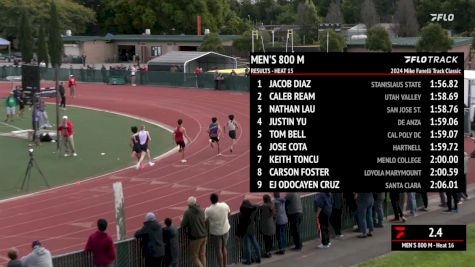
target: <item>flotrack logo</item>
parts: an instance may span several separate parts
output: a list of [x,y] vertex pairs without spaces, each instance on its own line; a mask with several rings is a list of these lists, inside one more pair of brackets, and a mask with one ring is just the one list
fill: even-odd
[[437,21],[437,22],[439,21],[450,22],[454,20],[454,14],[449,14],[441,13],[439,14],[431,14],[429,15],[433,18],[431,20],[432,22]]

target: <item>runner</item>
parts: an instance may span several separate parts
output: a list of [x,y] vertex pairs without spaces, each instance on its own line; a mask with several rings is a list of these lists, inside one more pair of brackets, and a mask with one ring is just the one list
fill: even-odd
[[[229,120],[227,124],[227,126],[229,133],[228,133],[230,138],[232,139],[232,144],[230,148],[230,152],[232,153],[233,152],[233,148],[236,143],[236,129],[238,128],[238,124],[234,119],[234,114],[233,116],[232,114],[228,116]],[[226,132],[226,126],[224,126],[224,132]]]
[[218,147],[218,156],[221,156],[219,143],[220,135],[221,131],[218,123],[217,122],[217,118],[215,117],[211,118],[212,122],[209,126],[208,132],[209,136],[209,140],[211,148],[213,148],[213,143],[216,143]]
[[132,152],[131,156],[134,158],[137,158],[137,160],[140,160],[142,152],[141,149],[140,145],[140,141],[138,135],[137,136],[138,129],[136,126],[132,126],[134,127],[131,127],[132,135],[129,142],[129,146],[132,148]]
[[138,137],[142,153],[138,163],[137,164],[136,169],[143,168],[142,163],[145,157],[145,154],[147,154],[149,160],[149,164],[150,166],[154,166],[155,164],[152,160],[150,150],[148,147],[148,143],[152,140],[148,131],[145,131],[145,127],[146,126],[142,125],[140,127],[140,131],[136,134]]
[[177,124],[178,124],[175,130],[172,134],[176,143],[179,147],[179,152],[183,153],[182,154],[182,158],[181,161],[182,163],[186,163],[187,161],[185,158],[185,140],[184,138],[190,139],[187,135],[184,127],[182,127],[182,123],[183,123],[182,119],[178,119]]

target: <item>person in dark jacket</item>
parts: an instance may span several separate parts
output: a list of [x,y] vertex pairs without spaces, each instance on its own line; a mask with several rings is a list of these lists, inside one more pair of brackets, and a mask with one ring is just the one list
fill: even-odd
[[60,108],[63,108],[61,109],[66,110],[66,102],[65,89],[63,83],[64,82],[60,82],[59,86],[58,90],[59,88],[59,93],[61,100],[60,104]]
[[331,244],[329,237],[329,219],[331,215],[332,209],[332,201],[330,193],[326,192],[321,192],[316,195],[314,202],[314,206],[316,214],[317,222],[317,229],[320,230],[320,234],[321,244],[317,247],[322,248],[329,248]]
[[266,193],[263,197],[263,203],[260,207],[260,221],[259,219],[261,233],[263,234],[264,243],[265,247],[265,252],[264,257],[269,258],[271,257],[272,243],[272,238],[275,234],[276,230],[276,223],[275,219],[276,215],[275,211],[275,207],[271,200],[270,196]]
[[303,216],[303,212],[302,203],[299,195],[294,192],[290,192],[292,193],[287,193],[285,198],[286,200],[286,208],[290,226],[290,230],[295,246],[292,250],[301,250],[303,246],[302,241],[300,235],[301,230],[300,227],[302,220]]
[[98,230],[94,233],[89,236],[85,249],[86,251],[90,251],[93,253],[95,266],[105,267],[112,266],[112,264],[115,259],[116,254],[115,251],[115,247],[111,237],[105,232],[107,228],[107,221],[104,219],[98,219],[97,226]]
[[162,263],[165,252],[164,249],[163,238],[163,234],[161,225],[157,221],[154,212],[148,212],[145,217],[144,226],[136,232],[134,236],[141,241],[142,248],[142,252],[144,256],[145,260],[145,267],[160,267]]
[[243,245],[245,260],[243,264],[248,265],[252,264],[251,251],[251,246],[253,247],[256,255],[256,262],[259,263],[261,262],[261,257],[260,248],[256,238],[255,227],[255,223],[257,210],[257,206],[253,205],[249,200],[245,199],[242,203],[240,207],[239,224],[238,222],[237,233],[238,237],[240,237]]
[[343,236],[341,232],[341,220],[342,216],[343,200],[343,193],[332,193],[332,198],[333,202],[331,215],[329,221],[335,233],[335,237],[338,239],[342,238]]
[[178,253],[179,248],[178,241],[178,233],[177,229],[173,226],[172,225],[172,221],[169,217],[165,219],[165,224],[166,226],[163,230],[163,237],[165,245],[165,250],[164,267],[177,267],[178,265]]
[[372,208],[374,204],[374,199],[372,193],[356,193],[355,196],[358,208],[357,212],[358,214],[360,228],[361,234],[357,237],[362,238],[371,237],[374,228],[373,223]]
[[188,198],[188,208],[185,212],[182,220],[181,225],[182,230],[186,233],[190,241],[190,245],[191,249],[192,259],[196,267],[206,267],[206,249],[207,239],[208,233],[205,221],[205,215],[203,210],[197,205],[195,197],[192,196]]
[[8,257],[11,260],[7,263],[6,267],[22,267],[22,263],[18,258],[18,249],[14,248],[10,248],[7,253]]
[[285,230],[288,222],[288,218],[286,212],[285,205],[286,201],[283,197],[282,199],[279,192],[274,192],[274,202],[276,214],[276,236],[278,243],[279,250],[275,253],[281,255],[285,254],[286,242]]

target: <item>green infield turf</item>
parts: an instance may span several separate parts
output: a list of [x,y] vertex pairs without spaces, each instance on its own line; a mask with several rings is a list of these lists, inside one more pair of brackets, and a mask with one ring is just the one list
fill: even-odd
[[467,225],[467,250],[463,251],[447,252],[439,251],[399,252],[393,252],[364,263],[358,265],[356,266],[363,267],[408,267],[416,266],[419,267],[437,267],[460,266],[475,266],[475,224]]
[[[34,147],[34,158],[46,177],[48,183],[52,186],[62,185],[107,173],[116,170],[133,165],[137,161],[131,157],[131,148],[127,145],[131,134],[130,127],[144,124],[151,135],[152,140],[150,146],[153,157],[166,152],[174,147],[170,132],[153,124],[146,123],[140,120],[105,112],[70,107],[65,111],[61,111],[61,117],[66,114],[74,124],[74,136],[78,157],[64,157],[63,153],[57,154],[56,143],[42,142],[39,147]],[[26,190],[18,190],[23,180],[29,159],[28,147],[29,141],[14,137],[0,136],[0,178],[0,199],[27,193]],[[20,129],[31,129],[31,112],[27,107],[23,119],[15,118],[13,123],[4,123],[4,117],[0,120],[0,135]],[[38,171],[33,168],[28,192],[38,191],[46,187]],[[56,120],[54,105],[48,105],[47,110],[50,122],[54,124]],[[1,108],[3,116],[5,115],[5,109],[2,103]]]

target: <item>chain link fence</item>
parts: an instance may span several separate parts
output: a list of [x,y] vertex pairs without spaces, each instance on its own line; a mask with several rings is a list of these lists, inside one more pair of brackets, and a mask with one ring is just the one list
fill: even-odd
[[[152,71],[136,71],[135,83],[139,85],[156,85],[176,87],[184,87],[209,88],[222,90],[249,91],[250,82],[248,77],[243,76],[223,75],[224,80],[216,80],[213,73],[203,73],[198,76],[192,73]],[[70,75],[74,75],[78,82],[86,82],[110,84],[131,84],[132,80],[131,71],[126,69],[63,69],[59,69],[58,78],[63,81],[67,81]],[[0,67],[0,79],[5,79],[9,76],[21,76],[21,67],[17,66],[4,66]],[[54,80],[54,68],[40,68],[40,76],[42,80]]]

